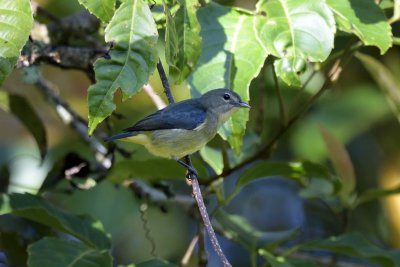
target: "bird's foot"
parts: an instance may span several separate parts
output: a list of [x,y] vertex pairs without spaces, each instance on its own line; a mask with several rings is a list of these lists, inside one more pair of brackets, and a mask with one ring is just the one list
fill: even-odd
[[197,179],[198,177],[198,173],[194,168],[194,167],[181,160],[176,160],[176,161],[187,169],[186,176],[187,181],[188,185],[191,185],[191,180],[193,179]]

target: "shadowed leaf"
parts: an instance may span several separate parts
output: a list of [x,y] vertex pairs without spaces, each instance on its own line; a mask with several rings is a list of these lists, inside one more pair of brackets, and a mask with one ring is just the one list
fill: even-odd
[[51,267],[55,266],[60,267],[80,267],[85,266],[108,267],[112,267],[112,258],[108,250],[97,250],[82,243],[76,241],[64,240],[53,238],[44,238],[39,241],[31,245],[28,250],[29,255],[28,262],[28,266],[33,267]]
[[365,54],[357,53],[356,56],[359,59],[375,81],[385,93],[387,97],[386,98],[393,112],[397,117],[400,123],[400,88],[398,79],[394,75],[389,69],[380,62],[374,58],[370,56]]
[[320,131],[328,151],[332,162],[337,174],[342,180],[341,196],[347,201],[354,190],[356,185],[355,175],[354,168],[349,155],[344,146],[340,141],[327,130],[320,125]]
[[93,248],[106,249],[110,249],[110,241],[104,232],[102,225],[99,221],[95,221],[89,217],[84,215],[75,215],[67,213],[49,204],[39,197],[28,194],[13,194],[9,196],[2,195],[2,209],[0,210],[0,214],[11,213],[18,216],[23,217],[47,226],[52,227],[58,230],[72,235],[79,239],[87,245]]
[[391,28],[384,13],[376,3],[374,0],[365,0],[361,1],[357,0],[326,0],[327,3],[333,12],[339,29],[345,32],[352,33],[359,37],[362,42],[366,45],[370,45],[378,47],[382,55],[392,46],[392,37]]
[[335,237],[330,238],[325,240],[308,242],[301,245],[300,246],[301,249],[307,249],[326,250],[341,254],[355,257],[368,260],[377,264],[383,267],[393,267],[397,266],[395,258],[389,252],[378,247],[367,240],[361,234],[357,233],[350,233],[341,236]]
[[15,115],[33,136],[38,146],[42,159],[43,159],[46,154],[47,150],[47,140],[46,131],[44,125],[42,121],[36,112],[30,104],[25,98],[25,97],[14,94],[8,94],[4,91],[0,91],[0,108]]

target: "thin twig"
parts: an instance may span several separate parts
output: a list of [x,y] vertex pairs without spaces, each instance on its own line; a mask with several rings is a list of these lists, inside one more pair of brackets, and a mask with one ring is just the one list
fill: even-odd
[[[224,254],[221,248],[217,239],[213,228],[210,221],[202,196],[199,183],[198,178],[195,174],[189,172],[189,179],[191,179],[191,183],[194,197],[196,201],[203,221],[213,247],[215,251],[219,257],[224,266],[225,267],[230,267],[232,266],[227,259]],[[160,60],[157,64],[157,69],[159,73],[164,89],[166,95],[170,104],[175,103],[173,96],[171,92],[167,77],[161,62]],[[185,157],[186,163],[193,168],[189,155]]]
[[145,84],[143,87],[143,89],[151,99],[155,105],[158,109],[162,109],[162,108],[166,107],[166,104],[160,96],[154,91],[153,87],[149,84]]
[[175,103],[175,101],[171,92],[170,87],[166,74],[162,65],[161,60],[159,60],[159,62],[157,64],[157,69],[159,73],[161,79],[165,94],[166,94],[168,101],[171,104]]
[[181,266],[184,267],[188,266],[190,259],[193,254],[195,247],[198,241],[199,237],[197,234],[196,236],[194,236],[187,249],[181,261]]
[[279,109],[281,126],[284,127],[287,125],[287,119],[288,121],[287,114],[285,108],[283,99],[279,85],[279,83],[277,75],[274,67],[272,65],[273,80],[274,78],[275,87],[279,105]]

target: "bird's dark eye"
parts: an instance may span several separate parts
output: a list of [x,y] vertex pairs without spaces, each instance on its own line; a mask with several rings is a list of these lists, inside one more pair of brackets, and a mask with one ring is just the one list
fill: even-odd
[[223,97],[225,100],[229,100],[231,96],[229,95],[231,94],[225,93],[223,96]]

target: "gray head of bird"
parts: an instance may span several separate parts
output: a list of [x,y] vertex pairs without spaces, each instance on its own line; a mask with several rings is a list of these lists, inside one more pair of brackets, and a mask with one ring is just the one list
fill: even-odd
[[231,90],[227,89],[215,89],[208,92],[202,95],[199,99],[204,107],[208,109],[212,109],[218,113],[225,113],[236,110],[239,108],[250,108],[249,104],[242,101],[239,95],[235,92]]

